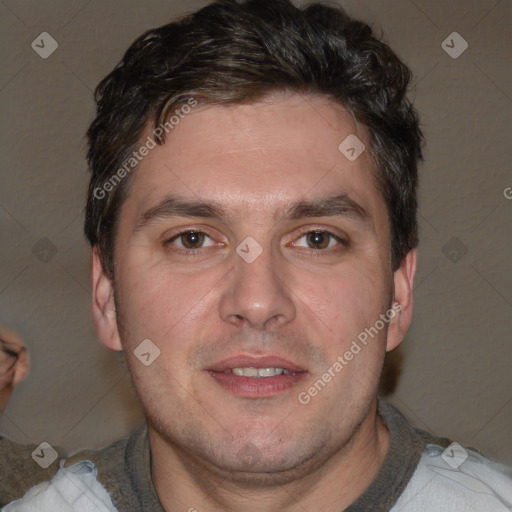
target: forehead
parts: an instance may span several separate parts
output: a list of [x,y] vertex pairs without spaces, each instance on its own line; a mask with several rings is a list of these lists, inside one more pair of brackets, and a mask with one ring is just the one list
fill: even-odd
[[[257,216],[272,215],[301,199],[314,199],[344,193],[369,211],[385,207],[372,175],[371,161],[367,150],[352,162],[339,147],[348,138],[369,146],[366,128],[356,122],[347,110],[323,96],[286,95],[274,96],[257,103],[232,106],[197,106],[179,122],[167,136],[166,143],[151,150],[140,162],[134,174],[127,201],[139,213],[150,208],[169,195],[198,200],[211,200],[242,218],[250,213]],[[145,140],[154,127],[148,127],[140,140]]]

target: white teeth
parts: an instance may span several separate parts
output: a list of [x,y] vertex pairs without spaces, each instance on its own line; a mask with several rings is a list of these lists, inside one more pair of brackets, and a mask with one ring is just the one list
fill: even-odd
[[272,376],[279,375],[283,372],[281,368],[260,368],[262,369],[258,369],[258,376],[261,377],[267,377]]
[[243,368],[233,368],[231,372],[238,376],[251,377],[259,378],[264,377],[269,377],[284,374],[294,374],[294,372],[291,372],[282,368],[272,368],[274,367],[262,368],[247,367]]

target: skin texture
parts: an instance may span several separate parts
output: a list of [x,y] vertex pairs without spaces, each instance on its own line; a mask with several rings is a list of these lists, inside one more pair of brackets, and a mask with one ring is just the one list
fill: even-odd
[[[384,200],[375,185],[368,150],[351,163],[337,148],[352,133],[369,146],[365,127],[357,124],[346,110],[324,97],[289,94],[270,97],[253,105],[196,107],[174,130],[164,146],[153,149],[138,166],[122,209],[116,243],[115,286],[104,274],[96,248],[92,264],[93,315],[99,337],[111,350],[124,350],[134,385],[149,422],[153,481],[165,510],[232,511],[338,511],[356,499],[376,476],[388,448],[389,432],[376,412],[378,381],[386,351],[397,347],[412,321],[412,290],[416,266],[416,251],[411,251],[393,274],[390,259],[390,228]],[[204,370],[220,360],[238,355],[280,355],[307,370],[306,376],[296,387],[269,398],[242,398],[223,388]],[[368,212],[368,224],[348,215],[276,220],[274,216],[294,202],[332,196],[341,193],[346,194]],[[143,214],[171,194],[190,200],[213,201],[225,207],[227,218],[157,218],[141,229],[135,229]],[[401,310],[306,406],[296,398],[327,371],[364,329],[373,325],[396,302]],[[149,366],[142,365],[133,352],[143,339],[150,339],[160,349],[160,356]],[[253,263],[246,263],[235,250],[250,235],[264,251]],[[346,241],[345,245],[327,236],[321,249],[311,246],[310,231],[328,231]],[[205,232],[204,245],[186,237],[173,238],[184,228]],[[182,253],[189,245],[196,255]]]

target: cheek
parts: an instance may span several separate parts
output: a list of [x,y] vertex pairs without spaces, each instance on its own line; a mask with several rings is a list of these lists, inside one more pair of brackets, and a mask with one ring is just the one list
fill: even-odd
[[150,266],[128,264],[123,272],[120,268],[120,276],[122,303],[121,313],[123,321],[127,322],[130,328],[127,334],[128,340],[123,340],[134,344],[140,339],[149,338],[159,345],[170,347],[169,340],[173,340],[172,347],[178,349],[181,337],[177,333],[185,333],[199,324],[198,319],[204,315],[205,308],[212,306],[208,304],[210,295],[219,279],[217,275],[205,273],[198,275],[182,275],[173,273],[165,262],[160,262]]
[[308,308],[320,321],[328,331],[332,335],[343,344],[357,336],[362,330],[375,323],[382,311],[386,306],[386,287],[382,275],[371,271],[361,266],[348,266],[324,279],[317,278],[306,280],[307,284],[300,295],[304,297],[304,301]]

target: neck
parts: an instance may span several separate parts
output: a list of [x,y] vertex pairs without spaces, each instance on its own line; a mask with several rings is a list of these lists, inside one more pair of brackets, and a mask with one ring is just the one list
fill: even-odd
[[389,433],[382,419],[377,413],[377,400],[375,400],[360,427],[347,442],[321,465],[306,475],[286,483],[258,485],[241,483],[239,478],[235,480],[229,474],[221,475],[201,460],[173,445],[163,438],[149,424],[149,436],[152,455],[151,460],[152,478],[159,498],[166,512],[188,511],[193,512],[219,512],[227,510],[234,512],[301,512],[305,510],[326,512],[343,510],[359,497],[375,478],[384,461],[389,445]]

